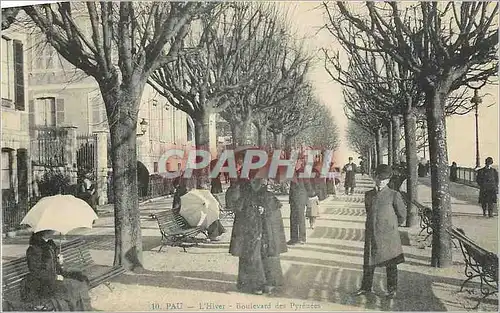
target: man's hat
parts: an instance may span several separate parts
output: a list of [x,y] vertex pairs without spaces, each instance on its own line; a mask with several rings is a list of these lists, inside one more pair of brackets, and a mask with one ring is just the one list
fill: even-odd
[[379,165],[378,165],[375,172],[375,176],[378,178],[383,180],[391,178],[393,172],[390,166],[389,166],[385,164],[381,164]]

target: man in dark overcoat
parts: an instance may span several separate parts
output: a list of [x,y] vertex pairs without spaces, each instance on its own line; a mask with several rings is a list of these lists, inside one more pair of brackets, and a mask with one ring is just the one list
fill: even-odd
[[345,174],[345,182],[344,186],[346,195],[350,194],[352,195],[354,191],[355,183],[356,164],[353,162],[353,158],[349,156],[349,161],[343,168],[342,172],[346,173]]
[[299,165],[294,178],[290,184],[289,198],[290,208],[290,240],[286,243],[289,245],[294,245],[298,243],[305,244],[306,240],[306,224],[305,217],[306,207],[310,198],[314,197],[316,194],[309,179],[299,178],[299,174],[303,172],[303,165]]
[[404,257],[398,227],[399,225],[403,224],[406,218],[406,207],[401,195],[399,192],[392,189],[387,186],[392,174],[391,168],[388,165],[382,164],[377,167],[375,174],[375,179],[376,187],[370,190],[365,193],[365,206],[366,212],[365,235],[364,253],[363,276],[361,288],[354,295],[361,295],[371,292],[372,288],[374,272],[376,267],[386,267],[387,279],[387,297],[391,298],[395,296],[397,288],[397,264],[404,262]]
[[496,207],[499,181],[497,169],[492,168],[493,161],[492,157],[488,157],[485,161],[485,167],[479,169],[476,177],[476,181],[478,184],[480,189],[479,198],[479,203],[481,204],[483,211],[483,216],[486,216],[487,211],[489,217],[493,217],[493,213]]

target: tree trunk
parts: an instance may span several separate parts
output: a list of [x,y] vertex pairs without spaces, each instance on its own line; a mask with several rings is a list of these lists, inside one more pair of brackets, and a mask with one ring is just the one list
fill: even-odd
[[237,132],[236,127],[237,129],[236,123],[232,122],[230,122],[231,133],[232,139],[232,147],[234,150],[237,146],[237,139],[236,141],[237,136]]
[[377,129],[376,140],[376,165],[379,165],[383,163],[382,143],[382,132],[381,128],[379,128]]
[[392,118],[392,152],[391,150],[392,156],[393,164],[399,164],[400,162],[399,152],[400,150],[400,120],[399,115],[393,115]]
[[[210,138],[209,134],[210,116],[207,112],[204,112],[192,117],[195,127],[195,141],[197,150],[204,150],[210,152]],[[201,188],[202,184],[209,184],[209,167],[207,166],[206,168],[194,171],[196,174],[196,184],[197,188]]]
[[283,137],[281,133],[273,133],[274,137],[275,150],[276,149],[280,149],[284,148],[282,146],[282,137]]
[[[450,236],[446,230],[452,228],[452,216],[449,191],[449,176],[446,131],[444,105],[448,95],[437,88],[426,92],[425,107],[426,105],[427,124],[431,169],[432,200],[433,220],[434,230],[433,228],[431,267],[447,267],[452,265],[452,249]],[[442,90],[447,90],[446,86],[441,86]]]
[[387,150],[387,155],[388,165],[391,166],[393,165],[392,151],[393,145],[393,141],[392,124],[392,120],[390,120],[386,128],[387,132],[387,141],[388,145]]
[[236,124],[235,131],[236,145],[238,146],[242,146],[247,144],[248,134],[248,130],[250,123],[250,118],[248,118]]
[[256,125],[257,133],[257,145],[260,147],[265,147],[267,144],[267,124],[265,123],[254,123],[255,127]]
[[368,162],[367,172],[369,176],[371,174],[372,166],[372,149],[370,148],[368,148],[368,157],[367,164]]
[[292,142],[293,138],[288,136],[285,136],[284,141],[285,149],[284,147],[286,158],[288,159],[290,158],[292,149]]
[[[418,184],[417,169],[418,163],[416,141],[416,125],[417,119],[415,110],[411,109],[404,113],[404,118],[405,145],[406,149],[407,177],[407,193],[408,199],[407,216],[406,227],[413,227],[417,222],[418,215],[416,211],[416,207],[411,203],[414,201],[418,201]],[[411,102],[407,105],[411,106]]]
[[[115,227],[115,248],[114,265],[120,265],[129,271],[138,268],[142,268],[142,239],[138,195],[137,170],[136,132],[137,124],[137,113],[143,88],[138,88],[140,83],[128,89],[116,87],[101,91],[107,110],[110,123],[111,155],[113,170],[114,209]],[[115,103],[119,103],[120,109],[118,117],[114,111]],[[118,89],[118,93],[113,91]]]

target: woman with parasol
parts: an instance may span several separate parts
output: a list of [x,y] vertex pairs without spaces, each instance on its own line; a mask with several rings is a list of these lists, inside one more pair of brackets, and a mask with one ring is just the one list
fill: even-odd
[[63,266],[64,260],[59,248],[50,237],[56,232],[49,230],[42,230],[32,234],[26,254],[28,264],[29,272],[22,282],[21,293],[22,300],[26,302],[36,302],[45,299],[49,299],[54,307],[55,311],[91,311],[92,309],[89,295],[88,278],[80,272],[74,271],[66,271]]
[[61,251],[61,238],[58,246],[49,238],[57,232],[63,235],[77,228],[91,228],[94,221],[98,218],[96,214],[86,202],[71,195],[56,195],[43,198],[34,205],[24,217],[20,224],[31,226],[33,231],[26,254],[29,272],[21,283],[21,296],[24,302],[44,302],[49,299],[56,311],[91,311],[88,283],[88,278],[79,271],[69,271],[63,267],[64,261]]

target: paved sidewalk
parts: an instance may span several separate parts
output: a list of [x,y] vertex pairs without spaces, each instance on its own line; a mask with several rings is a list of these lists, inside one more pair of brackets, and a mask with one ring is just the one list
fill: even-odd
[[[223,220],[227,230],[220,242],[203,244],[184,253],[179,247],[166,247],[159,254],[160,236],[156,222],[150,218],[149,214],[171,208],[172,198],[166,198],[140,205],[141,215],[145,270],[138,273],[126,273],[112,280],[110,288],[101,285],[91,291],[92,303],[94,309],[108,311],[164,311],[182,307],[182,311],[359,311],[369,310],[386,311],[463,311],[474,304],[473,300],[477,295],[457,292],[464,277],[460,251],[454,251],[455,266],[445,269],[430,268],[430,249],[419,249],[414,245],[412,229],[404,228],[400,229],[406,260],[399,268],[399,295],[391,301],[380,296],[385,289],[385,272],[379,268],[375,275],[374,288],[375,294],[371,296],[352,297],[352,293],[360,284],[362,272],[365,211],[363,203],[363,193],[373,186],[367,177],[358,177],[358,186],[355,195],[331,197],[321,203],[321,215],[314,229],[307,229],[307,245],[292,246],[281,258],[286,285],[280,294],[273,296],[246,295],[236,291],[236,280],[238,269],[238,259],[228,254],[232,220]],[[79,232],[92,242],[91,253],[97,264],[112,265],[114,250],[114,231],[112,210],[105,211],[92,230]],[[4,240],[3,261],[25,254],[27,246],[27,237]],[[287,240],[289,237],[289,208],[287,196],[278,196],[283,205],[283,218]],[[488,299],[479,309],[485,311],[496,311],[499,303]],[[430,195],[430,189],[421,184],[419,191],[424,204],[426,192]],[[463,205],[457,212],[473,212],[473,207]],[[460,220],[454,214],[454,222]]]
[[[478,202],[479,190],[476,188],[460,184],[450,182],[450,189],[452,212],[452,222],[454,226],[464,229],[466,235],[475,241],[481,246],[490,251],[498,254],[498,215],[492,218],[484,217],[482,213],[482,209]],[[419,202],[430,207],[432,203],[431,197],[430,178],[419,178]]]

